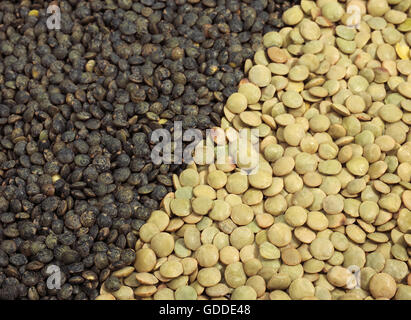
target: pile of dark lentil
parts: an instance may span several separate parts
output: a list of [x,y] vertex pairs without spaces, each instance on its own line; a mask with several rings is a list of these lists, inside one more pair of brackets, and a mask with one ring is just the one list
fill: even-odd
[[[172,190],[172,173],[179,173],[183,165],[152,165],[150,135],[157,128],[173,129],[174,121],[182,121],[184,129],[193,128],[205,129],[218,125],[226,98],[232,94],[243,77],[243,62],[262,46],[262,34],[282,27],[281,13],[297,1],[269,0],[127,0],[57,1],[61,12],[61,30],[47,29],[47,7],[55,2],[22,0],[0,2],[0,299],[74,299],[78,300],[93,299],[99,294],[99,286],[112,272],[134,263],[139,229],[166,194]],[[57,265],[62,270],[61,289],[48,289],[46,268],[51,265]],[[112,290],[116,290],[116,279],[111,276]]]

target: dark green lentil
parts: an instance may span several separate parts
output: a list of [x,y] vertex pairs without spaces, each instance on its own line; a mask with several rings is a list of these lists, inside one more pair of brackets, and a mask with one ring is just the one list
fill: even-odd
[[[243,77],[243,64],[262,44],[262,34],[282,26],[281,13],[296,1],[267,0],[245,1],[235,0],[167,1],[142,0],[93,1],[71,0],[58,2],[62,16],[61,31],[48,30],[46,26],[46,11],[49,1],[0,1],[0,299],[46,299],[77,300],[94,299],[99,293],[100,284],[107,279],[107,289],[115,291],[119,284],[118,279],[109,275],[114,271],[134,263],[135,255],[134,249],[140,228],[167,193],[172,190],[172,175],[184,169],[179,165],[153,165],[150,159],[152,131],[159,128],[172,129],[173,121],[182,121],[184,129],[193,128],[205,129],[220,124],[225,99],[232,94]],[[62,272],[61,290],[47,289],[47,267],[53,264],[59,266]],[[39,16],[29,15],[30,10],[38,10]]]

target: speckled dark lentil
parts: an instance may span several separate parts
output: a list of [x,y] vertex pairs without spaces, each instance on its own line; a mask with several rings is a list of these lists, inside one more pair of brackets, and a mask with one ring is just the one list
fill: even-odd
[[[77,300],[94,299],[99,293],[99,284],[107,279],[107,288],[114,291],[118,286],[118,279],[110,275],[112,271],[133,264],[139,229],[168,192],[172,190],[172,173],[180,173],[182,165],[152,165],[150,158],[150,133],[157,128],[171,129],[174,121],[182,121],[184,129],[193,128],[205,129],[219,124],[225,99],[235,91],[238,83],[243,77],[243,64],[262,44],[262,34],[283,25],[279,17],[291,1],[269,0],[244,1],[236,0],[167,1],[140,0],[91,1],[72,0],[59,2],[62,15],[61,30],[57,32],[46,28],[46,11],[49,1],[0,2],[0,299],[72,299]],[[61,290],[47,289],[47,267],[54,264],[62,269]],[[31,10],[37,10],[38,16],[30,14]]]

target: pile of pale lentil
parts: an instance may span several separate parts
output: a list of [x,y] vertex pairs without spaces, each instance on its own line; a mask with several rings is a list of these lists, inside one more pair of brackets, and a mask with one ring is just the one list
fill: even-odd
[[[162,209],[153,212],[145,225],[141,227],[137,243],[135,264],[115,272],[102,286],[98,299],[244,299],[315,299],[328,300],[411,299],[411,249],[411,134],[409,129],[411,121],[411,30],[410,5],[404,1],[392,0],[348,1],[318,0],[304,1],[285,12],[282,18],[287,26],[278,32],[267,32],[263,38],[266,49],[257,51],[253,60],[246,60],[244,70],[248,78],[241,81],[237,92],[230,96],[224,108],[225,116],[211,138],[219,145],[226,139],[233,140],[241,129],[249,130],[250,154],[258,157],[257,171],[247,176],[242,170],[247,164],[206,164],[201,157],[206,153],[216,151],[206,146],[196,149],[196,164],[192,164],[173,180],[175,190],[162,200]],[[361,9],[362,15],[358,28],[349,28],[346,6],[354,3]],[[260,153],[253,149],[257,139]],[[258,128],[257,137],[250,131]],[[228,151],[227,158],[236,159]]]

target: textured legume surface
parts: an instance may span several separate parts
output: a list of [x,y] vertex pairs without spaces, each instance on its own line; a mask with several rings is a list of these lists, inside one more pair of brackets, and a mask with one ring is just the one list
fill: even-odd
[[[263,34],[283,26],[280,13],[290,5],[290,1],[189,0],[163,1],[146,0],[40,1],[0,1],[0,299],[96,299],[104,280],[110,290],[120,290],[118,296],[133,297],[133,290],[121,286],[123,277],[132,271],[136,255],[135,249],[141,227],[167,194],[172,191],[172,174],[181,172],[182,165],[154,165],[149,157],[153,145],[149,142],[151,131],[160,128],[171,130],[175,121],[182,121],[183,128],[206,128],[220,124],[225,102],[244,76],[243,64],[259,48],[263,48]],[[57,265],[62,272],[61,290],[48,289],[46,271],[49,265]],[[47,6],[57,4],[61,10],[61,30],[47,29]],[[164,231],[165,225],[154,227],[162,218],[161,214],[150,218],[153,224],[140,231],[144,241],[155,240],[157,231]],[[192,288],[176,290],[176,297],[192,297]],[[137,280],[154,287],[153,277],[142,275]],[[152,287],[137,289],[140,295],[152,295]],[[176,242],[178,253],[187,251],[180,242]],[[138,252],[137,257],[153,258],[150,254]],[[198,208],[201,212],[207,204],[200,202]]]
[[[381,0],[339,2],[332,1],[304,1],[285,12],[282,18],[287,27],[278,32],[269,32],[264,35],[265,50],[257,50],[253,58],[245,62],[246,77],[225,105],[221,128],[230,134],[231,140],[240,129],[251,130],[245,145],[251,144],[249,152],[259,161],[255,171],[246,176],[242,170],[248,164],[237,162],[237,166],[193,164],[174,179],[175,191],[166,196],[158,213],[171,219],[162,233],[172,235],[175,249],[168,256],[158,255],[152,241],[137,240],[135,268],[124,280],[124,291],[134,289],[134,297],[111,290],[104,284],[99,299],[264,299],[309,299],[332,300],[411,299],[410,254],[411,210],[410,204],[411,150],[410,118],[410,32],[409,3]],[[358,28],[346,28],[351,21],[345,13],[349,4],[358,6],[362,13]],[[142,271],[152,275],[159,281],[155,286],[139,282],[135,285],[127,285],[126,281],[142,277]],[[178,195],[188,175],[192,175],[192,197],[181,199]],[[172,238],[160,241],[160,247],[168,247]],[[259,128],[259,136],[253,136],[251,128]],[[256,149],[252,148],[257,138],[260,142]],[[269,130],[261,130],[264,123]],[[227,153],[232,159],[238,155]],[[203,203],[200,211],[197,202]]]

